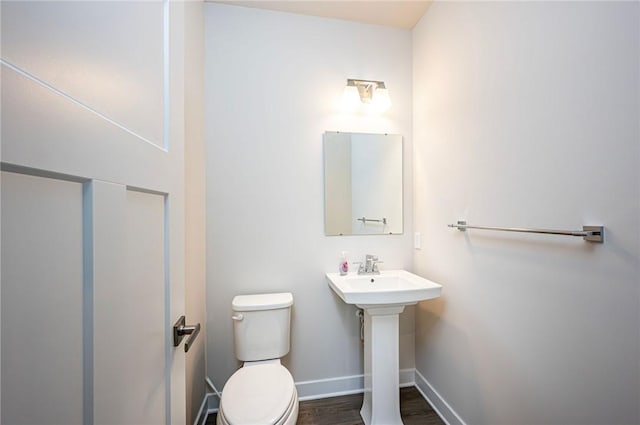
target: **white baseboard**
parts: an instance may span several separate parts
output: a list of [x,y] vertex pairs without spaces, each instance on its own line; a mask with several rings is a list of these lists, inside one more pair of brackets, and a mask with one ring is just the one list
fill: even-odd
[[213,384],[211,380],[207,377],[205,377],[205,381],[209,389],[215,392],[208,391],[205,395],[202,402],[198,415],[194,421],[194,425],[205,425],[208,415],[212,413],[216,413],[218,410],[220,399],[219,401],[218,391]]
[[466,425],[464,421],[431,385],[418,370],[415,370],[415,385],[418,390],[441,418],[447,425]]
[[296,389],[298,393],[299,401],[310,400],[359,393],[363,392],[364,379],[362,375],[348,376],[324,379],[296,382]]
[[[324,379],[296,382],[296,387],[300,401],[319,399],[344,395],[362,393],[364,390],[364,375],[354,375],[348,376]],[[407,387],[415,385],[415,369],[401,369],[399,379],[400,387]]]
[[[364,375],[354,375],[324,379],[295,382],[297,393],[300,401],[320,399],[325,398],[345,395],[362,393],[364,390]],[[205,395],[198,416],[193,425],[204,425],[208,414],[218,412],[219,400],[216,393],[210,392]],[[410,387],[416,385],[416,370],[412,368],[410,369],[401,369],[399,372],[399,387]]]
[[208,398],[210,394],[205,394],[199,410],[197,415],[194,421],[194,425],[204,425],[206,421],[207,417],[208,407]]
[[218,410],[219,401],[217,395],[214,393],[207,393],[204,397],[196,419],[194,421],[194,425],[205,425],[207,420],[208,415],[212,413],[216,413]]
[[416,369],[413,368],[409,369],[401,369],[399,372],[399,386],[400,388],[409,387],[415,386],[415,370]]

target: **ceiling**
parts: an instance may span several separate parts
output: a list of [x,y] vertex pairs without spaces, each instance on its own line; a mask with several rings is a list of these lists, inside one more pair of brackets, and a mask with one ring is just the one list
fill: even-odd
[[265,9],[322,17],[342,19],[359,22],[409,29],[413,28],[431,4],[432,0],[330,0],[326,1],[312,0],[289,0],[282,1],[260,0],[236,0],[228,1],[208,0],[217,3],[221,3],[245,7]]

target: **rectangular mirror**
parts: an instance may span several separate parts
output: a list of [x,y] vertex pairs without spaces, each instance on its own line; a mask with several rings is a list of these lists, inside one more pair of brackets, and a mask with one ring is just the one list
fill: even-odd
[[331,132],[325,132],[323,137],[324,151],[324,171],[325,235],[402,234],[403,230],[403,151],[402,136],[398,135]]

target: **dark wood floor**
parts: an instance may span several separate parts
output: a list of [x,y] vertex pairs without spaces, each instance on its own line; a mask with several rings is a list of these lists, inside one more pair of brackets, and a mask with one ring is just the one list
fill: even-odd
[[[297,425],[363,425],[359,412],[361,407],[363,396],[362,394],[351,395],[314,400],[300,402]],[[414,386],[400,389],[401,416],[405,425],[443,425],[445,424],[420,394]],[[207,418],[207,425],[215,425],[216,417],[214,413]]]

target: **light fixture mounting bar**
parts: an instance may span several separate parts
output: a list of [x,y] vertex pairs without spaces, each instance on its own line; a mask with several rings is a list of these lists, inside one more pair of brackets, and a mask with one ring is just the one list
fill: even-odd
[[358,90],[360,98],[363,103],[371,103],[373,98],[373,94],[376,89],[387,89],[383,81],[367,80],[351,79],[347,79],[347,86],[355,86]]

